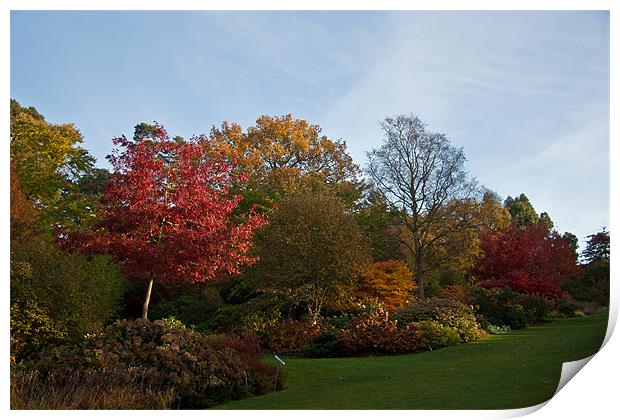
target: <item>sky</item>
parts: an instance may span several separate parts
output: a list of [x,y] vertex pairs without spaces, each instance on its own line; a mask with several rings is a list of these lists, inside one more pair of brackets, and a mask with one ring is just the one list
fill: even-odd
[[206,133],[224,120],[237,122],[247,129],[261,115],[291,115],[320,125],[325,136],[346,141],[352,158],[363,168],[366,164],[366,152],[379,147],[384,139],[379,123],[388,115],[415,114],[428,124],[429,130],[446,134],[453,145],[464,149],[470,174],[503,198],[525,193],[538,212],[548,212],[560,232],[571,231],[582,240],[609,223],[609,12],[574,11],[432,12],[144,12],[39,12],[11,11],[11,96],[25,106],[35,106],[51,123],[74,123],[84,136],[85,146],[102,167],[108,167],[104,157],[111,151],[113,137],[124,134],[130,137],[137,122],[162,122],[170,134],[186,137]]

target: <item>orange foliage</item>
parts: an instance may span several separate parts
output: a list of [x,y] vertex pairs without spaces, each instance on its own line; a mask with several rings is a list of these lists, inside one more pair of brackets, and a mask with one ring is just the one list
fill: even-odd
[[29,236],[36,227],[37,216],[37,212],[33,204],[22,190],[20,186],[19,177],[12,163],[10,177],[10,220],[11,238],[15,238],[19,236]]
[[448,286],[441,290],[440,297],[460,302],[466,305],[472,305],[474,300],[472,295],[468,286],[455,284]]
[[358,297],[368,299],[374,299],[383,304],[388,311],[392,312],[404,306],[407,302],[413,298],[411,294],[415,287],[413,280],[413,275],[405,263],[397,260],[388,260],[373,263],[367,273],[363,275],[359,286]]
[[223,148],[229,157],[239,163],[241,169],[261,181],[268,180],[281,184],[303,175],[318,174],[329,182],[341,182],[354,177],[358,170],[352,159],[346,152],[346,143],[341,141],[333,141],[321,134],[321,128],[304,120],[293,118],[290,114],[280,117],[262,116],[256,120],[255,126],[249,127],[244,134],[239,124],[224,122],[219,129],[214,127],[211,132],[210,141]]

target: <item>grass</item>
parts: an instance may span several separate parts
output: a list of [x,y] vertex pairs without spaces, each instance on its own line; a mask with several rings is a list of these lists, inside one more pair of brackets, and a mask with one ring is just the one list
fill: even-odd
[[286,382],[284,390],[228,403],[214,408],[219,409],[499,409],[520,408],[539,404],[551,398],[559,381],[562,363],[590,356],[600,348],[605,334],[608,316],[606,312],[595,316],[554,320],[550,323],[487,338],[474,342],[430,352],[399,356],[320,359],[287,358],[284,368]]

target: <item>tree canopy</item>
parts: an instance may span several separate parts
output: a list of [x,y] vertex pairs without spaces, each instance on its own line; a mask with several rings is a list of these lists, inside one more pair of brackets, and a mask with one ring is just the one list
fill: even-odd
[[265,279],[268,288],[276,288],[298,305],[306,304],[309,315],[314,319],[318,317],[325,301],[337,297],[342,290],[341,285],[351,288],[370,262],[369,249],[353,217],[347,213],[341,201],[328,190],[303,189],[287,195],[270,218],[270,225],[260,237],[259,243],[261,260],[260,265],[267,269]]
[[35,108],[22,108],[17,101],[11,100],[11,156],[12,170],[18,173],[21,189],[40,211],[42,224],[50,231],[54,225],[76,228],[80,226],[86,227],[95,221],[92,198],[80,191],[77,184],[81,178],[94,170],[95,159],[82,147],[83,139],[81,134],[73,124],[49,124]]
[[109,158],[114,170],[101,201],[100,220],[95,226],[93,233],[66,236],[65,242],[70,246],[74,244],[84,252],[108,254],[123,263],[123,272],[129,280],[146,282],[148,286],[143,315],[146,319],[152,281],[175,284],[200,283],[218,276],[237,273],[242,266],[252,264],[256,259],[247,255],[251,246],[254,229],[265,224],[265,219],[252,213],[241,223],[232,223],[230,216],[242,197],[228,194],[232,180],[230,164],[224,159],[207,154],[199,141],[172,141],[162,126],[157,125],[155,131],[132,142],[123,136],[113,141],[117,148]]
[[[428,131],[425,124],[415,115],[400,115],[385,119],[381,126],[384,132],[384,142],[381,147],[368,153],[368,173],[377,188],[390,204],[402,211],[402,223],[410,239],[402,241],[413,257],[413,266],[419,296],[424,297],[424,278],[425,262],[433,246],[440,241],[448,242],[451,235],[471,226],[474,216],[463,210],[463,203],[474,198],[477,193],[477,184],[468,174],[465,168],[465,156],[462,149],[452,146],[445,135]],[[445,219],[455,214],[459,212],[459,216],[451,219],[455,222],[447,224]]]

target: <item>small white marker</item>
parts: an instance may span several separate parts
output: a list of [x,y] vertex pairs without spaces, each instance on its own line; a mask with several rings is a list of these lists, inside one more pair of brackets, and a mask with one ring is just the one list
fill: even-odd
[[279,357],[280,356],[274,354],[275,359],[283,365],[287,364]]

